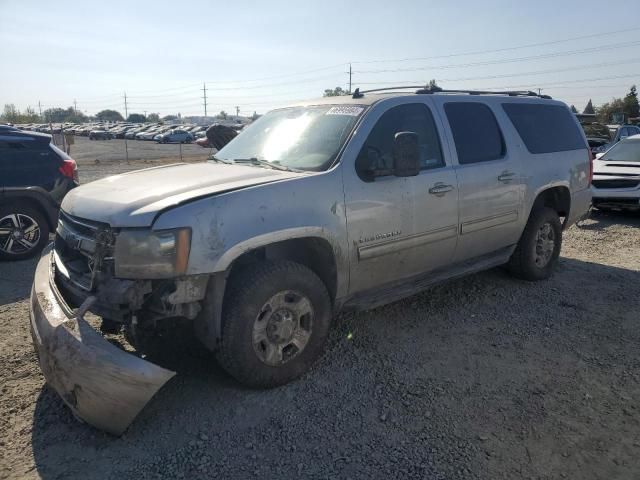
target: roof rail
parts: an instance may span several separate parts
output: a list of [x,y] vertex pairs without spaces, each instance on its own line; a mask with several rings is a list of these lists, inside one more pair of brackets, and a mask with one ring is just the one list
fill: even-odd
[[544,99],[551,99],[551,96],[539,94],[532,91],[491,91],[473,90],[451,89],[443,89],[439,87],[409,86],[400,86],[396,87],[389,87],[373,89],[362,91],[358,88],[354,91],[352,98],[362,98],[365,93],[405,89],[418,89],[414,92],[417,94],[454,93],[462,93],[470,95],[500,95],[517,96],[536,97]]

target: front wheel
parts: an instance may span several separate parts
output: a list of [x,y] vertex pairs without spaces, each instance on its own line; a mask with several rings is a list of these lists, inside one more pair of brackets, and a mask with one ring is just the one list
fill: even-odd
[[322,352],[327,336],[331,319],[331,304],[326,287],[317,275],[305,266],[289,261],[277,261],[252,265],[233,277],[224,303],[222,337],[216,357],[223,368],[242,383],[255,388],[270,388],[290,382],[307,371]]
[[532,212],[518,244],[508,264],[509,271],[516,277],[526,280],[533,281],[546,279],[550,277],[556,265],[560,252],[562,240],[562,226],[557,212],[550,208],[544,207],[536,209]]

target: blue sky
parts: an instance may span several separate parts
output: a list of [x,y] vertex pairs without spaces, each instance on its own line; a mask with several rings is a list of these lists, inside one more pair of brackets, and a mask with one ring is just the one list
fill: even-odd
[[[209,114],[239,106],[242,113],[261,112],[290,101],[319,96],[326,87],[347,86],[348,62],[352,62],[354,87],[387,86],[396,82],[425,82],[434,77],[443,88],[499,88],[537,89],[582,108],[590,97],[597,104],[625,94],[632,83],[640,83],[640,27],[637,10],[625,16],[619,11],[604,16],[616,22],[598,20],[607,9],[602,0],[549,1],[457,0],[453,2],[431,1],[305,2],[301,1],[183,2],[109,0],[105,2],[0,0],[0,104],[14,103],[19,107],[71,106],[75,98],[79,109],[90,114],[107,107],[124,111],[123,92],[127,91],[130,112],[203,114],[201,84],[207,82]],[[592,37],[522,48],[518,47],[586,36]]]

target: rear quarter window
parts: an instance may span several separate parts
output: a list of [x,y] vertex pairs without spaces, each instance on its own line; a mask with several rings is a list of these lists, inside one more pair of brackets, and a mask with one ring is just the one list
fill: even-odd
[[502,107],[517,131],[529,152],[533,154],[540,154],[583,149],[587,148],[579,127],[572,114],[567,108],[559,105],[528,104],[520,103],[504,103]]

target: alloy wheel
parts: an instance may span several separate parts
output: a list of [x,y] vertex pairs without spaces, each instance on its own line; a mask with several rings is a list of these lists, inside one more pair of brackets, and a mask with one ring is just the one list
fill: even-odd
[[537,232],[534,247],[534,261],[537,267],[544,268],[550,261],[555,250],[556,240],[555,232],[551,224],[548,222],[542,225]]
[[40,238],[40,228],[35,220],[31,217],[27,215],[19,213],[13,213],[0,218],[0,251],[9,254],[17,255],[25,253],[33,249],[38,245]]

